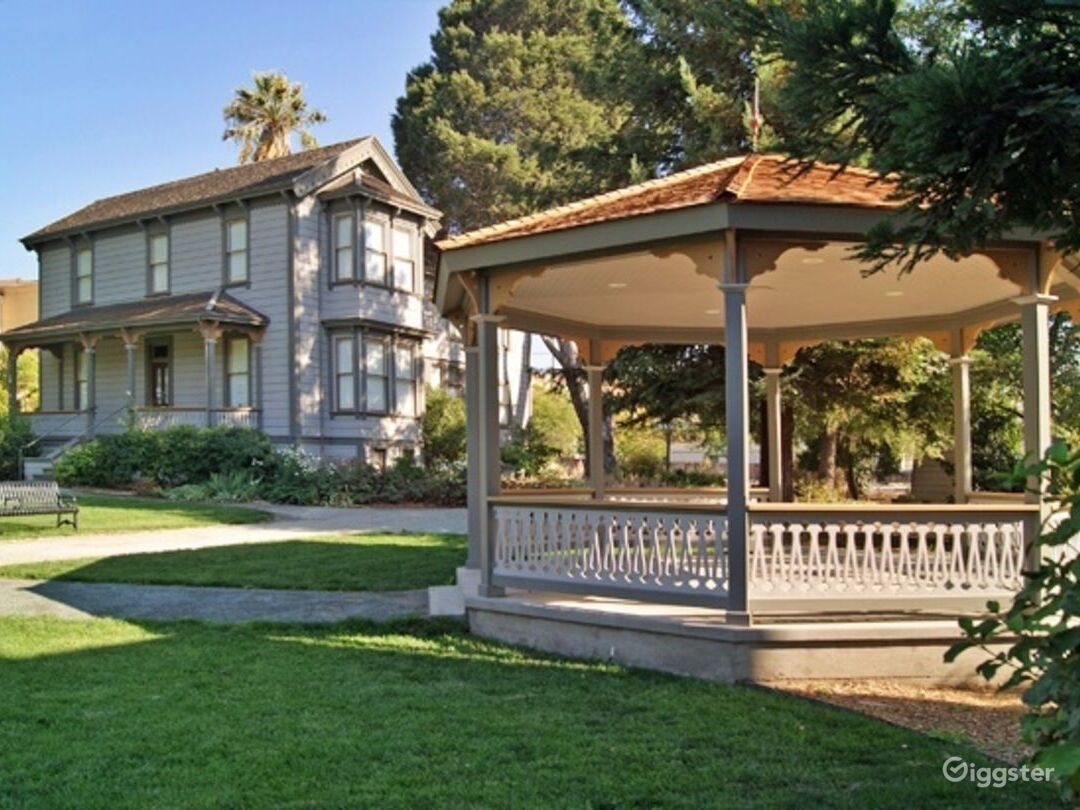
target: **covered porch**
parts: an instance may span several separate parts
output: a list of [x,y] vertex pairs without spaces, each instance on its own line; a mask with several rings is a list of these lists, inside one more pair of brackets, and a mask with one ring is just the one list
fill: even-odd
[[[259,427],[261,409],[258,401],[261,340],[268,322],[264,315],[220,291],[153,298],[136,302],[78,309],[32,323],[2,335],[3,342],[14,355],[36,348],[40,351],[41,408],[25,414],[39,443],[47,449],[131,426],[154,430],[177,425]],[[7,380],[10,407],[17,409],[14,378]]]
[[[437,296],[443,312],[468,322],[471,562],[479,570],[480,586],[469,613],[483,624],[499,604],[540,605],[561,605],[549,616],[566,619],[575,599],[593,622],[599,614],[618,629],[636,609],[682,616],[676,604],[706,610],[710,624],[738,628],[796,622],[802,630],[824,617],[866,620],[947,616],[955,637],[955,614],[982,610],[989,599],[1008,600],[1020,584],[1032,543],[1051,506],[1038,490],[1016,498],[979,499],[971,488],[970,351],[981,329],[1015,319],[1023,324],[1024,451],[1041,456],[1050,443],[1048,315],[1056,307],[1078,311],[1080,280],[1039,234],[1014,234],[979,253],[954,259],[939,254],[906,274],[893,267],[873,274],[851,251],[896,206],[889,183],[860,171],[818,167],[797,175],[775,156],[730,159],[443,241]],[[955,488],[950,504],[785,503],[780,454],[784,367],[801,347],[822,341],[894,336],[930,338],[950,359],[953,388]],[[606,363],[624,346],[646,343],[724,344],[728,479],[724,493],[614,492],[604,477],[600,442],[602,375]],[[495,331],[500,326],[575,339],[586,364],[590,396],[590,489],[585,493],[510,494],[500,492],[494,356]],[[751,492],[748,463],[750,362],[760,364],[767,382],[768,492]]]

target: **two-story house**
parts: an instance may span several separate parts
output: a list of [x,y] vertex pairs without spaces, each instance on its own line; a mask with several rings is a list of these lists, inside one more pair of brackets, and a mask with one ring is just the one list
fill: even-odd
[[[262,430],[277,443],[299,446],[322,457],[361,457],[379,466],[419,447],[425,383],[461,391],[465,353],[456,328],[440,317],[429,302],[432,268],[424,260],[441,215],[424,202],[378,141],[369,136],[272,160],[220,170],[99,200],[24,237],[23,244],[39,256],[39,320],[2,335],[12,351],[40,350],[41,410],[28,416],[37,435],[55,446],[136,423],[149,429],[174,425],[240,425]],[[506,419],[527,418],[528,378],[520,333],[504,337]]]

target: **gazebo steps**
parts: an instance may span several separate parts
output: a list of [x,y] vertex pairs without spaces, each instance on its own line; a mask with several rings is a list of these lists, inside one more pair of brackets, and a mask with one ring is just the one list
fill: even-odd
[[984,654],[973,650],[950,665],[943,662],[944,651],[961,636],[955,617],[931,614],[892,613],[880,614],[841,613],[756,616],[751,627],[730,623],[722,610],[664,605],[597,597],[583,597],[561,594],[511,591],[506,597],[466,596],[465,603],[471,632],[482,637],[572,657],[600,660],[724,682],[840,678],[910,678],[937,684],[984,683],[973,672]]

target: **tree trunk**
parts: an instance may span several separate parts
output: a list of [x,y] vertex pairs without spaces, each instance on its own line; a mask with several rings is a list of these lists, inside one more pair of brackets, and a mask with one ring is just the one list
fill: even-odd
[[[582,435],[585,439],[585,469],[589,470],[589,448],[588,435],[589,431],[587,379],[580,366],[577,345],[572,341],[542,335],[543,341],[560,366],[570,399],[581,428]],[[605,416],[605,457],[607,453],[608,436],[611,432],[608,424],[610,417]]]
[[523,360],[520,364],[520,373],[517,388],[517,396],[515,400],[516,410],[514,417],[514,422],[517,428],[524,428],[526,423],[526,407],[528,403],[532,377],[531,362],[531,349],[532,333],[525,332],[522,347]]
[[758,485],[762,487],[770,486],[772,474],[770,467],[770,438],[768,426],[768,411],[769,407],[768,398],[766,397],[759,402],[761,423],[761,439],[759,443],[759,462]]
[[818,453],[818,472],[823,481],[831,485],[836,482],[837,465],[838,431],[834,429],[826,429],[821,435]]
[[782,426],[781,433],[783,482],[783,498],[785,502],[794,502],[795,494],[794,465],[794,413],[791,405],[784,405],[782,411]]
[[845,441],[842,455],[844,460],[844,475],[849,498],[856,501],[861,499],[862,493],[857,470],[857,461],[847,445]]

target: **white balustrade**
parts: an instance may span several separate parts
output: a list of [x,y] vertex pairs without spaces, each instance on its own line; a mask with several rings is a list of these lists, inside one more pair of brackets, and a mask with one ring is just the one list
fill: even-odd
[[660,601],[674,601],[722,606],[727,590],[727,547],[726,520],[722,510],[697,507],[643,508],[629,504],[529,501],[523,498],[492,498],[495,533],[493,583],[542,590],[579,592]]
[[930,513],[882,507],[880,511],[834,509],[826,513],[754,512],[750,523],[749,582],[751,597],[766,599],[845,599],[868,609],[880,605],[881,600],[918,607],[921,600],[928,606],[958,599],[973,600],[973,606],[982,607],[988,599],[1008,599],[1022,584],[1024,553],[1024,522],[1031,512],[1022,508],[980,511],[944,506]]
[[251,408],[224,408],[213,411],[213,422],[215,426],[229,426],[255,429],[259,428],[259,410]]
[[184,425],[195,427],[206,427],[206,410],[199,408],[183,408],[169,407],[155,408],[136,408],[137,426],[144,429],[162,429]]

